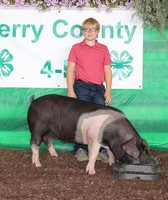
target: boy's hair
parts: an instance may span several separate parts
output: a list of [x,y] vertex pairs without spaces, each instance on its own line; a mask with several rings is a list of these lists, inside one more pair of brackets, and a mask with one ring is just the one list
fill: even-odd
[[85,21],[83,21],[82,25],[82,29],[87,28],[91,25],[92,26],[93,26],[98,30],[100,30],[100,25],[98,21],[96,19],[92,18],[90,18],[86,19]]

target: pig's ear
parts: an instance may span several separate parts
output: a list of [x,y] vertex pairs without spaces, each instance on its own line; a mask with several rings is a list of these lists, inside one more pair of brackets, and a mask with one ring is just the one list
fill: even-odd
[[136,144],[135,140],[133,138],[129,140],[122,145],[123,150],[128,154],[133,157],[136,158],[138,158],[140,154],[140,152],[137,147]]
[[147,155],[149,155],[150,148],[146,140],[143,139],[143,144],[144,150],[145,150]]

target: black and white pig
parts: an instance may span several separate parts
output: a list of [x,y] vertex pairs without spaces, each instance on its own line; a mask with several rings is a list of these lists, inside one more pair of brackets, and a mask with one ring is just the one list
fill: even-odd
[[39,157],[39,147],[42,141],[45,143],[51,156],[58,156],[53,145],[53,140],[57,138],[66,142],[75,142],[83,144],[88,144],[89,160],[85,170],[90,174],[95,174],[95,164],[99,151],[100,147],[106,147],[109,158],[109,164],[114,163],[115,159],[125,163],[138,163],[140,156],[144,150],[148,151],[148,145],[146,141],[142,139],[138,133],[121,111],[113,107],[94,104],[84,101],[69,97],[52,94],[40,97],[36,99],[31,98],[31,104],[28,111],[28,123],[31,134],[31,138],[30,142],[32,151],[32,162],[36,167],[40,167],[41,165]]

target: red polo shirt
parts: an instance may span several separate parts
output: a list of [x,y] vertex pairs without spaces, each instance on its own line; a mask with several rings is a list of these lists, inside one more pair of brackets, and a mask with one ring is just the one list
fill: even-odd
[[68,59],[68,61],[75,63],[76,66],[75,79],[80,79],[87,82],[91,82],[97,84],[101,84],[105,81],[104,66],[104,65],[108,65],[112,63],[109,52],[107,46],[104,45],[100,43],[96,40],[96,42],[94,46],[90,46],[86,44],[85,40],[83,40],[83,41],[72,46]]

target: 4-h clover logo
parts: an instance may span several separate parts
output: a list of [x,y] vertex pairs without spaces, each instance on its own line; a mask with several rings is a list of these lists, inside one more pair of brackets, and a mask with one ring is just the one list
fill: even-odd
[[0,78],[1,80],[3,76],[6,77],[8,77],[11,73],[13,70],[13,65],[8,62],[12,61],[13,57],[13,56],[7,49],[3,49],[0,53]]
[[129,77],[133,71],[133,67],[129,64],[133,61],[133,57],[125,50],[121,52],[120,57],[119,54],[114,50],[112,50],[110,55],[112,59],[112,63],[113,77],[114,77],[118,76],[119,80],[121,80],[125,79]]

